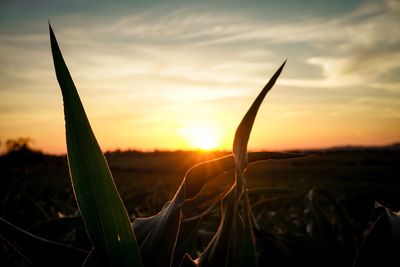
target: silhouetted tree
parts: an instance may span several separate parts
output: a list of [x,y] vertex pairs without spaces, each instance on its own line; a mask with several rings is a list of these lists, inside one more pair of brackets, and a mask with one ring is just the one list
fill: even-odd
[[8,139],[5,143],[6,152],[3,156],[3,160],[0,162],[6,164],[16,165],[20,166],[20,169],[23,165],[23,169],[29,168],[29,166],[32,166],[40,162],[44,159],[44,155],[41,151],[33,149],[30,145],[34,142],[31,138],[23,137],[12,139]]
[[34,141],[30,138],[22,137],[20,137],[16,139],[10,139],[6,141],[6,152],[7,154],[11,153],[20,152],[26,151],[25,152],[29,151],[33,151],[33,150],[30,145]]

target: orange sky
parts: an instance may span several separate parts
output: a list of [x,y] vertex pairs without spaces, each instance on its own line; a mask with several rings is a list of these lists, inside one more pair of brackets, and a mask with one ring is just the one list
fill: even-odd
[[230,150],[236,127],[258,93],[273,73],[287,57],[288,62],[276,85],[268,95],[258,114],[249,143],[250,150],[276,150],[302,148],[315,148],[346,145],[383,145],[400,141],[400,33],[397,26],[400,21],[400,5],[398,1],[341,1],[323,4],[316,1],[298,1],[295,10],[285,8],[285,0],[280,4],[243,5],[239,2],[225,3],[178,1],[152,3],[132,2],[110,6],[105,1],[94,8],[78,2],[66,3],[55,1],[44,6],[33,6],[29,1],[1,2],[0,11],[0,140],[5,140],[18,137],[30,137],[35,141],[34,147],[52,153],[65,153],[65,143],[62,99],[52,65],[47,23],[50,18],[64,56],[102,149],[107,150],[132,148],[145,150],[164,149],[172,150],[206,148]]

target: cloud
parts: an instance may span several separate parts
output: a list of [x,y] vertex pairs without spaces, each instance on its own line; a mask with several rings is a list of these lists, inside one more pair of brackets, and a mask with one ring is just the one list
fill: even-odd
[[[102,18],[95,15],[82,17],[78,13],[56,19],[56,29],[66,55],[74,68],[75,76],[89,84],[94,76],[100,77],[100,88],[112,83],[123,89],[132,80],[150,79],[166,82],[207,86],[224,89],[230,85],[236,88],[253,86],[265,82],[265,74],[272,70],[290,53],[289,62],[294,61],[297,69],[309,69],[309,75],[303,75],[293,72],[280,80],[280,84],[298,87],[332,87],[361,86],[386,90],[397,90],[397,83],[386,79],[384,74],[400,68],[400,34],[397,25],[400,21],[399,1],[388,0],[366,2],[357,9],[335,17],[315,16],[288,22],[262,18],[238,11],[221,13],[211,9],[203,9],[199,12],[194,6],[168,8],[161,6],[150,8],[119,17],[106,16]],[[49,58],[47,36],[42,32],[34,32],[27,34],[9,33],[0,35],[2,51],[0,57],[3,63],[1,73],[3,80],[10,80],[13,75],[22,81],[43,79],[51,74],[46,70],[52,65],[36,59],[41,58]]]
[[[320,75],[314,74],[312,79],[305,77],[290,77],[281,82],[285,85],[303,87],[327,87],[362,86],[374,88],[381,84],[381,89],[396,88],[396,84],[385,79],[385,74],[400,67],[400,33],[397,26],[400,22],[399,1],[372,1],[361,4],[357,9],[333,18],[317,17],[299,19],[296,23],[262,19],[241,13],[218,14],[210,10],[198,13],[191,7],[179,8],[161,15],[158,10],[148,10],[143,14],[136,14],[122,18],[104,27],[96,27],[96,30],[90,31],[94,39],[101,39],[105,36],[112,36],[114,41],[121,40],[122,51],[143,57],[154,62],[165,62],[162,67],[158,66],[147,70],[157,75],[185,80],[191,79],[195,82],[206,81],[210,83],[233,82],[240,73],[246,78],[238,78],[251,84],[261,79],[260,70],[271,70],[276,65],[265,63],[281,60],[278,53],[284,47],[295,45],[303,49],[300,56],[294,55],[304,63],[321,68]],[[77,28],[66,31],[71,35],[79,34],[70,40],[81,40],[85,32]],[[191,60],[183,61],[181,55],[186,53]],[[248,51],[252,51],[253,57],[244,56]],[[289,48],[285,48],[284,53],[291,53]],[[232,67],[218,68],[223,65]],[[126,51],[124,46],[130,46]]]
[[[373,88],[400,90],[398,84],[386,79],[386,74],[392,71],[399,71],[400,65],[400,31],[395,25],[400,24],[400,13],[397,12],[399,7],[398,1],[386,1],[391,2],[388,6],[372,5],[363,6],[350,18],[352,23],[348,23],[348,19],[342,20],[338,18],[336,28],[326,29],[329,31],[339,31],[345,34],[338,34],[342,39],[341,43],[336,47],[328,47],[323,56],[310,57],[306,60],[309,64],[316,65],[321,67],[323,76],[327,85],[336,86],[363,86]],[[367,12],[361,12],[365,10],[372,12],[366,16]]]

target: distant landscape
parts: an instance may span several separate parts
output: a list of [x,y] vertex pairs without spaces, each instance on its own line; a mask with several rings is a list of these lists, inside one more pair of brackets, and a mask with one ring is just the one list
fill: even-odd
[[[356,236],[357,242],[361,242],[367,231],[380,213],[374,206],[375,201],[394,210],[400,210],[400,185],[399,181],[400,165],[400,146],[395,144],[387,147],[340,147],[320,150],[292,151],[287,153],[297,153],[298,158],[279,160],[268,160],[252,164],[246,172],[251,202],[256,218],[265,231],[281,234],[288,233],[306,235],[307,195],[310,190],[315,187],[325,190],[341,205],[348,215],[351,226]],[[1,177],[1,216],[17,226],[37,234],[57,241],[64,242],[83,249],[90,249],[90,244],[84,232],[77,231],[70,233],[54,232],[42,223],[65,217],[73,217],[79,214],[74,197],[69,176],[66,156],[47,155],[41,152],[20,147],[0,157]],[[188,169],[197,163],[230,154],[225,152],[179,151],[166,152],[112,151],[105,154],[111,169],[117,187],[132,219],[138,216],[148,216],[157,213],[166,201],[172,197]],[[21,258],[4,242],[0,245],[1,251],[0,257],[4,265],[21,264]],[[232,173],[223,173],[215,178],[215,186],[222,186],[232,183]],[[218,212],[213,212],[208,224],[203,227],[210,231],[214,231],[218,220]]]

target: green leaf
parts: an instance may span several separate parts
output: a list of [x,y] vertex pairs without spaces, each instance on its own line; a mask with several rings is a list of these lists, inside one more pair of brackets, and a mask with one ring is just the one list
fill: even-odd
[[133,228],[137,237],[140,248],[140,253],[145,266],[169,266],[171,265],[180,226],[181,214],[181,208],[183,204],[183,191],[178,190],[177,194],[173,200],[168,202],[160,212],[152,217],[135,219],[133,223]]
[[70,174],[76,199],[90,238],[95,249],[102,261],[111,266],[142,266],[139,252],[126,210],[116,188],[109,168],[90,126],[89,122],[72,79],[63,58],[51,26],[49,24],[51,47],[56,74],[63,96],[66,132],[68,159]]
[[[253,226],[250,217],[251,212],[249,203],[245,204],[245,213],[242,217],[237,209],[245,187],[245,182],[243,175],[248,163],[247,146],[251,130],[258,110],[265,96],[275,83],[285,64],[284,62],[260,93],[246,114],[237,128],[233,145],[233,155],[235,163],[235,182],[231,189],[225,196],[222,201],[221,218],[221,223],[211,242],[200,256],[198,260],[199,266],[257,266],[257,259],[255,253],[255,246],[254,237],[252,231]],[[248,200],[247,190],[244,197]]]
[[248,195],[246,192],[244,195],[244,207],[243,211],[244,231],[244,235],[243,248],[241,254],[241,266],[258,266],[258,263],[256,250],[255,239],[253,231],[254,224]]
[[174,253],[173,262],[172,266],[178,266],[185,256],[184,254],[195,255],[195,246],[197,239],[197,234],[203,221],[204,216],[190,220],[182,220],[177,241],[176,247]]
[[248,142],[250,135],[258,110],[266,95],[274,85],[277,79],[281,73],[286,61],[285,61],[275,73],[270,80],[265,86],[255,100],[252,105],[247,112],[239,125],[236,131],[233,146],[233,152],[237,166],[242,173],[247,165],[248,159],[247,152],[247,148]]
[[[222,157],[198,164],[189,169],[173,199],[166,204],[160,212],[153,216],[145,218],[138,218],[133,222],[133,226],[138,242],[142,259],[145,266],[170,266],[176,247],[180,233],[180,226],[182,222],[182,209],[192,209],[200,200],[204,200],[204,195],[198,194],[211,179],[228,170],[234,169],[235,163],[232,155]],[[250,162],[256,162],[269,159],[279,159],[297,157],[297,154],[276,153],[267,152],[259,152],[255,153],[251,153]],[[211,211],[217,201],[220,201],[222,197],[217,193],[214,192],[208,196],[209,200],[202,203],[207,204],[203,212],[198,218],[205,215]],[[177,254],[182,255],[182,253],[190,251],[190,246],[179,246]],[[154,257],[155,252],[158,256]]]
[[[236,131],[233,146],[233,153],[236,165],[236,181],[238,187],[242,185],[241,194],[246,187],[244,176],[244,172],[248,164],[248,160],[247,147],[250,135],[258,110],[266,95],[274,85],[282,70],[286,62],[285,61],[265,86],[252,105],[242,120]],[[258,266],[258,262],[256,253],[255,240],[253,232],[253,228],[252,213],[247,189],[244,193],[244,207],[242,215],[244,222],[244,229],[243,246],[240,259],[241,266]]]
[[242,253],[244,229],[243,221],[237,209],[238,200],[237,202],[236,186],[234,185],[228,193],[227,193],[222,201],[221,210],[222,218],[218,230],[209,244],[200,256],[198,260],[199,266],[240,266],[240,253]]
[[40,266],[78,266],[83,263],[89,251],[82,250],[60,243],[51,241],[29,233],[10,223],[2,218],[0,218],[0,237],[6,240],[17,252],[31,263]]
[[[201,189],[211,180],[219,175],[223,173],[234,169],[236,165],[234,160],[233,155],[227,155],[222,157],[203,162],[195,165],[188,170],[185,176],[186,190],[186,198],[191,198],[198,194]],[[286,159],[304,157],[304,154],[296,153],[263,152],[249,152],[248,155],[248,164],[256,164],[263,161],[272,160],[282,160]]]

